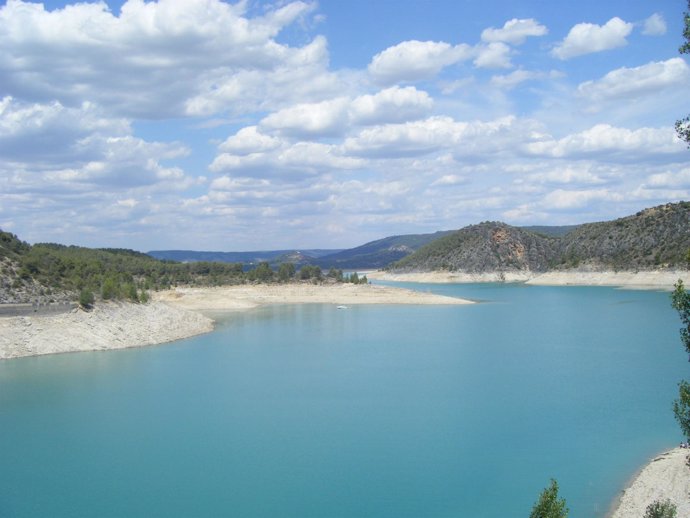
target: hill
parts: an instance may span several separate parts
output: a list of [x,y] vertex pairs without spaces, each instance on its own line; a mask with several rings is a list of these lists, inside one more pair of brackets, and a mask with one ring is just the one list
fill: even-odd
[[311,249],[298,251],[294,250],[254,251],[238,252],[227,252],[180,250],[156,250],[147,252],[147,254],[157,259],[181,262],[212,262],[241,263],[247,265],[253,265],[265,262],[272,264],[278,264],[286,262],[292,262],[296,264],[308,264],[320,257],[340,252],[342,249]]
[[375,269],[382,268],[410,254],[426,244],[452,232],[453,231],[439,231],[431,234],[417,234],[390,236],[350,249],[312,249],[296,251],[292,250],[278,250],[235,252],[218,252],[179,250],[156,250],[148,252],[149,255],[158,259],[182,262],[212,261],[242,263],[246,268],[266,261],[274,270],[282,263],[294,263],[298,268],[304,265],[312,265],[327,269]]
[[593,270],[645,270],[663,268],[686,268],[690,246],[690,202],[682,202],[646,209],[634,215],[610,221],[578,225],[566,232],[548,234],[543,227],[530,227],[540,229],[539,233],[498,222],[487,222],[466,227],[427,245],[389,267],[391,271],[399,272],[445,270],[478,273],[499,271],[526,271],[541,272],[557,269],[581,268]]
[[448,234],[453,231],[439,231],[431,234],[414,234],[393,236],[370,242],[355,248],[345,250],[316,259],[313,263],[324,268],[353,269],[364,269],[383,268],[393,262],[407,256],[423,246]]
[[515,270],[546,271],[557,256],[557,247],[558,239],[537,234],[523,229],[498,222],[486,222],[475,225],[471,225],[439,239],[421,248],[414,253],[390,266],[393,271],[410,271],[461,270],[469,272],[504,271]]

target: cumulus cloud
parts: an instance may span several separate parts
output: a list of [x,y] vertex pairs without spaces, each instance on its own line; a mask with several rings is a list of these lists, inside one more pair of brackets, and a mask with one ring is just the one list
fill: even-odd
[[344,148],[347,152],[356,156],[383,157],[391,157],[418,156],[442,150],[450,150],[459,155],[465,156],[499,148],[504,143],[503,134],[510,134],[519,139],[523,131],[515,129],[518,125],[514,117],[507,117],[485,122],[481,121],[459,122],[449,117],[435,116],[423,120],[398,124],[388,124],[362,130],[356,135],[345,140]]
[[22,102],[7,96],[0,103],[0,167],[6,180],[5,189],[9,192],[81,192],[86,189],[106,186],[110,189],[123,190],[144,186],[175,189],[188,185],[191,180],[178,167],[165,167],[162,162],[186,156],[190,149],[179,143],[150,142],[133,136],[129,124],[121,119],[108,119],[93,105],[86,103],[79,108],[68,108],[57,102],[43,104]]
[[514,18],[506,22],[502,28],[498,29],[492,27],[484,30],[481,35],[481,40],[485,42],[502,42],[517,45],[523,44],[527,37],[534,36],[545,36],[549,30],[534,19],[516,19]]
[[234,135],[227,138],[218,148],[222,151],[237,155],[246,155],[270,151],[280,147],[281,143],[280,139],[267,135],[261,133],[256,126],[250,126],[241,129]]
[[679,171],[668,171],[661,173],[650,175],[646,183],[646,187],[655,189],[680,188],[690,189],[690,168],[687,167]]
[[666,61],[654,62],[632,68],[623,67],[612,71],[599,80],[581,83],[578,87],[578,94],[593,101],[600,101],[610,99],[635,97],[650,93],[656,93],[668,87],[681,86],[685,87],[690,79],[690,68],[682,58],[672,58]]
[[87,100],[105,105],[122,115],[156,118],[188,114],[206,115],[228,107],[230,102],[256,104],[255,93],[236,81],[238,77],[255,78],[257,85],[283,81],[288,68],[299,78],[301,70],[323,69],[328,60],[323,39],[316,39],[300,49],[277,43],[275,38],[283,28],[309,13],[315,6],[302,2],[293,2],[259,17],[249,18],[246,14],[246,3],[228,4],[219,0],[142,2],[133,0],[125,2],[116,17],[104,3],[77,4],[49,11],[41,4],[10,0],[0,10],[0,72],[5,92],[36,101],[55,100],[70,105]]
[[214,159],[209,168],[213,173],[229,173],[236,177],[265,178],[300,178],[322,174],[335,170],[345,170],[356,169],[363,166],[363,162],[359,158],[346,156],[338,145],[301,141],[294,143],[283,141],[280,147],[266,152],[259,152],[242,155],[238,155],[226,152],[220,154]]
[[599,201],[610,200],[615,201],[623,199],[621,195],[610,191],[606,189],[572,190],[557,189],[546,194],[542,203],[542,207],[547,209],[562,210],[570,210],[584,207],[594,201]]
[[580,23],[571,28],[565,39],[552,50],[552,55],[562,60],[567,60],[574,57],[620,47],[627,45],[627,37],[633,29],[633,25],[615,16],[602,26],[589,23]]
[[473,52],[470,46],[463,44],[453,46],[445,42],[409,40],[388,48],[374,56],[368,67],[369,73],[376,82],[384,84],[389,84],[406,81],[410,82],[433,78],[445,67],[471,58]]
[[277,130],[285,134],[294,136],[317,135],[337,135],[343,132],[347,124],[349,99],[344,98],[338,98],[317,103],[305,103],[290,107],[269,115],[262,120],[260,125],[271,130]]
[[667,26],[665,20],[662,15],[658,13],[655,13],[645,20],[642,33],[648,36],[659,36],[665,34],[667,31]]
[[684,147],[671,128],[641,128],[636,130],[614,127],[607,124],[599,124],[587,130],[556,140],[549,139],[528,143],[525,147],[528,153],[535,155],[562,158],[566,157],[573,158],[588,156],[597,156],[617,155],[620,159],[639,160],[642,156],[653,161],[664,155],[674,155],[684,152]]
[[373,95],[365,95],[355,98],[352,102],[350,108],[350,118],[353,124],[378,124],[394,122],[400,122],[417,119],[428,113],[433,108],[433,101],[427,92],[418,90],[414,87],[410,86],[403,88],[396,86],[379,91]]
[[472,63],[478,68],[510,68],[513,66],[510,58],[512,51],[510,47],[504,43],[500,42],[493,42],[486,45],[479,45],[476,50],[477,56]]

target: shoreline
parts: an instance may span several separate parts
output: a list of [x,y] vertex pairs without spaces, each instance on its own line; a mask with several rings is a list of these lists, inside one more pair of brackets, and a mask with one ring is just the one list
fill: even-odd
[[601,271],[580,270],[566,270],[541,273],[525,271],[499,272],[485,272],[479,273],[439,271],[429,272],[391,273],[383,271],[372,272],[367,274],[370,279],[387,281],[421,283],[481,283],[492,282],[521,283],[531,285],[554,286],[605,286],[635,289],[671,290],[678,279],[682,279],[686,286],[690,284],[690,271],[684,270]]
[[469,304],[473,302],[462,299],[382,286],[345,284],[331,285],[287,284],[283,285],[243,285],[213,288],[182,288],[153,293],[151,302],[144,304],[121,302],[100,303],[89,311],[74,309],[68,312],[56,314],[14,316],[0,316],[0,360],[60,353],[113,350],[162,344],[211,332],[216,322],[205,313],[241,311],[269,304],[296,304],[315,303],[341,305],[374,304]]
[[677,448],[658,454],[641,468],[612,505],[610,511],[606,514],[606,518],[639,518],[644,516],[647,506],[657,500],[670,499],[677,507],[678,516],[690,516],[690,494],[687,489],[690,485],[690,468],[686,464],[686,458],[690,454],[690,450]]

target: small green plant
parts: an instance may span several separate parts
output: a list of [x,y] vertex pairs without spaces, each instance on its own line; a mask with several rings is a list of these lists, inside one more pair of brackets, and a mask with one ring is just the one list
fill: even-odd
[[566,506],[566,502],[564,498],[560,498],[558,494],[558,484],[555,479],[551,479],[550,486],[544,489],[534,506],[529,518],[567,518],[569,510]]
[[671,502],[671,501],[667,499],[663,501],[655,501],[647,506],[644,518],[677,518],[677,510],[676,505]]
[[79,303],[83,308],[88,309],[92,307],[95,301],[94,293],[90,289],[83,288],[80,293],[79,298]]

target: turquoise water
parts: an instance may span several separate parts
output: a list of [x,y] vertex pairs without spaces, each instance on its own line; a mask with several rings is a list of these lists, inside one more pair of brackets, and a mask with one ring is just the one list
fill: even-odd
[[535,499],[554,476],[575,518],[602,517],[630,476],[651,456],[681,440],[670,409],[678,381],[690,372],[678,335],[679,322],[666,293],[590,288],[566,288],[479,284],[412,287],[482,300],[474,306],[361,306],[339,311],[332,305],[279,306],[233,315],[212,334],[159,347],[20,359],[0,363],[0,517],[69,516],[390,517],[527,517]]

